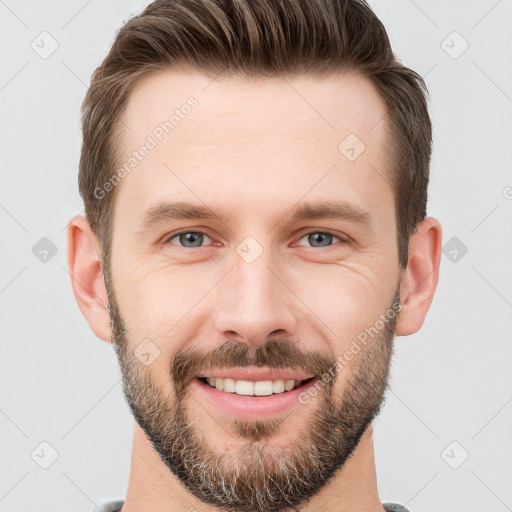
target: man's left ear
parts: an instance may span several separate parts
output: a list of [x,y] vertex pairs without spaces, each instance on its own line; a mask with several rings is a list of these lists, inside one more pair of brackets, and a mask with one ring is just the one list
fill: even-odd
[[442,230],[438,219],[428,217],[417,224],[417,231],[411,235],[409,243],[408,266],[402,272],[401,297],[401,308],[395,328],[395,334],[401,336],[409,335],[418,331],[423,324],[434,295],[438,280],[442,243]]

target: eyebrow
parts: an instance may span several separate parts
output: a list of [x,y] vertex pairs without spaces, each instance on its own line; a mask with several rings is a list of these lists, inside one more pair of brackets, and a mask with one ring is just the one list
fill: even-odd
[[141,227],[148,228],[164,222],[168,220],[212,219],[219,219],[224,222],[228,220],[227,216],[222,214],[212,208],[182,201],[170,203],[166,202],[148,208],[144,213],[141,222]]
[[[356,205],[343,200],[327,200],[323,201],[298,203],[280,219],[286,218],[290,223],[303,220],[333,219],[342,220],[367,225],[373,224],[372,216],[369,212]],[[227,223],[231,215],[227,215],[216,209],[207,206],[203,206],[188,202],[180,201],[176,202],[164,202],[148,208],[143,214],[140,225],[143,230],[165,222],[171,220],[212,219]]]
[[309,202],[299,203],[292,209],[288,215],[291,222],[299,220],[332,219],[338,219],[368,225],[372,224],[372,215],[358,206],[343,200],[327,200],[313,203]]

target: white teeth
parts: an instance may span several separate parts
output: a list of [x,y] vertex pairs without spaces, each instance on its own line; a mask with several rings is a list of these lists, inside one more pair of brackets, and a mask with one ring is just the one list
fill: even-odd
[[268,396],[274,393],[274,384],[272,380],[268,380],[270,381],[258,381],[254,383],[254,395],[261,396]]
[[[276,393],[281,393],[285,391],[285,381],[283,380],[277,380],[273,381],[273,392]],[[293,381],[293,386],[295,383],[295,381]]]
[[[295,381],[293,380],[286,380],[285,383],[285,387],[286,391],[288,391],[292,390],[295,386]],[[297,386],[301,384],[302,381],[298,381],[298,382]]]
[[254,383],[250,381],[238,380],[236,382],[236,389],[235,393],[239,395],[254,395]]
[[224,378],[223,388],[218,388],[222,390],[227,392],[234,393],[236,392],[236,383],[235,379],[229,378]]
[[292,390],[300,385],[303,381],[277,379],[277,380],[256,381],[256,382],[241,380],[237,380],[232,378],[208,377],[206,379],[209,385],[223,391],[240,395],[251,396],[268,396],[274,394],[278,394]]

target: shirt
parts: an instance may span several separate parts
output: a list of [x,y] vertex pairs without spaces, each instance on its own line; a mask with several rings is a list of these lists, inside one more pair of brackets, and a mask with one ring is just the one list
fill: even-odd
[[[118,512],[124,503],[124,498],[114,498],[116,499],[104,500],[102,501],[96,506],[90,512]],[[383,503],[382,505],[387,512],[411,512],[409,509],[402,505],[394,503]]]

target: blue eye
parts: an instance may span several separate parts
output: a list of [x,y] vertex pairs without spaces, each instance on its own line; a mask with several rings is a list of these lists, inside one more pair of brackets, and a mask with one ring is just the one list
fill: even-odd
[[[178,233],[167,240],[170,244],[172,239],[178,238],[181,245],[185,248],[193,248],[202,246],[202,241],[204,241],[204,237],[209,238],[206,234],[198,231],[188,231],[186,232]],[[178,245],[177,243],[172,245]]]
[[[178,233],[167,239],[167,243],[171,243],[173,245],[178,245],[184,248],[195,248],[204,247],[203,242],[207,239],[212,240],[206,234],[200,231],[183,231],[185,232]],[[328,232],[316,231],[312,231],[302,236],[300,240],[306,238],[311,247],[318,248],[329,247],[335,243],[335,238],[339,241],[346,242],[343,238]],[[175,239],[179,239],[179,244],[171,241]]]
[[328,232],[314,231],[309,233],[300,238],[301,240],[307,237],[308,242],[314,247],[328,247],[332,244],[333,239],[343,240],[341,238]]

